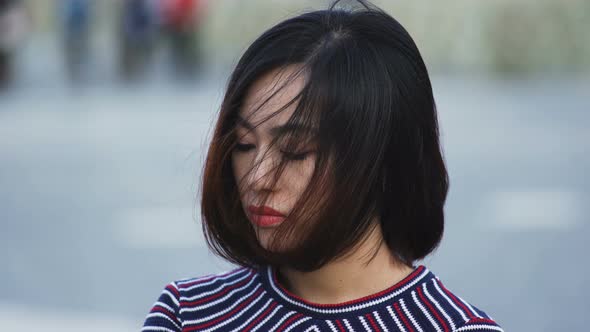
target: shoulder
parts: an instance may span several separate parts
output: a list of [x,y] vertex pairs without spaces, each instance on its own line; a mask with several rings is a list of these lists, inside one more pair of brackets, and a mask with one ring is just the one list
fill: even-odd
[[256,278],[256,270],[240,267],[223,273],[210,275],[194,278],[183,279],[174,281],[165,286],[157,300],[148,314],[145,321],[143,331],[151,331],[155,328],[165,331],[181,331],[185,321],[196,319],[195,314],[207,314],[210,308],[219,307],[215,305],[226,305],[230,299],[233,290],[249,285],[253,284]]
[[454,332],[494,332],[492,331],[501,332],[505,332],[496,322],[491,319],[479,318],[473,318],[463,324],[457,328]]
[[178,280],[172,283],[178,290],[180,299],[184,302],[190,302],[190,299],[197,297],[207,299],[207,295],[213,295],[229,288],[235,288],[241,285],[246,284],[250,281],[255,278],[257,272],[256,270],[244,267],[240,267],[222,273],[203,276],[196,278],[190,278]]
[[485,331],[498,331],[502,332],[503,330],[493,319],[490,315],[446,288],[440,279],[432,273],[428,273],[405,297],[400,304],[400,314],[404,314],[410,318],[409,320],[416,320],[416,324],[434,328],[437,331],[468,331],[472,332]]

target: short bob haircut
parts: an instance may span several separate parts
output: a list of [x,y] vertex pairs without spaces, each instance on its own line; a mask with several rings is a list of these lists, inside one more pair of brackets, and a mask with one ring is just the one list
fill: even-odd
[[[338,1],[328,9],[310,12],[288,19],[272,27],[253,42],[242,56],[230,77],[204,167],[202,190],[202,222],[206,239],[213,252],[231,262],[244,266],[287,266],[304,271],[311,271],[354,250],[374,227],[380,226],[387,246],[400,261],[409,266],[431,253],[438,245],[442,237],[444,226],[443,208],[448,189],[448,177],[440,147],[436,110],[431,84],[426,67],[414,41],[400,23],[380,9],[364,1],[357,1],[360,5],[347,8],[337,5]],[[240,179],[235,179],[232,168],[232,154],[238,140],[236,129],[244,99],[253,83],[264,75],[293,65],[298,68],[296,75],[303,75],[306,84],[292,102],[297,106],[287,123],[314,128],[312,132],[296,131],[288,135],[286,144],[295,149],[302,142],[313,140],[317,147],[314,172],[307,187],[273,239],[276,244],[288,238],[298,245],[278,252],[264,249],[259,243],[241,205],[238,189]],[[276,170],[279,175],[285,164],[293,161],[283,160]],[[292,80],[287,79],[282,88]]]

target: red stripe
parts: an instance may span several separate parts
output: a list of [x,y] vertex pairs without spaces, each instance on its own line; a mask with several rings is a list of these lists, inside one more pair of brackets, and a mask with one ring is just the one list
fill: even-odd
[[372,318],[371,314],[367,314],[365,315],[366,317],[369,321],[371,325],[375,331],[380,332],[380,330],[375,322]]
[[401,281],[394,285],[384,290],[374,294],[368,296],[353,300],[345,302],[334,304],[322,304],[310,302],[301,298],[294,294],[293,294],[286,289],[278,282],[275,269],[272,272],[272,278],[275,284],[285,293],[291,297],[299,301],[308,305],[319,307],[327,308],[331,308],[351,305],[368,301],[375,299],[392,292],[404,286],[412,281],[420,274],[424,271],[425,267],[424,266],[420,266],[409,275]]
[[468,316],[469,319],[475,318],[475,315],[464,305],[462,301],[458,300],[442,283],[440,280],[436,279],[437,282],[441,287],[446,294],[457,304],[461,307]]
[[403,313],[400,309],[397,303],[394,303],[394,307],[399,316],[404,324],[404,325],[409,331],[410,332],[414,332],[413,328],[412,327]]
[[173,321],[178,322],[178,318],[166,308],[160,307],[157,305],[155,306],[154,306],[150,312],[152,313],[156,312],[160,312],[163,313],[173,320]]
[[244,329],[243,331],[248,331],[250,330],[264,318],[275,308],[277,304],[274,301],[265,312],[264,312],[259,316]]
[[497,325],[496,322],[490,319],[474,317],[475,318],[470,319],[466,324],[470,324],[485,323],[490,324]]
[[221,291],[208,297],[198,300],[189,302],[187,301],[181,301],[181,306],[188,307],[198,305],[204,303],[209,302],[226,294],[232,290],[246,284],[251,280],[253,276],[251,276],[251,277],[241,282],[228,287],[227,287]]
[[263,291],[260,289],[246,300],[240,304],[240,305],[230,312],[212,321],[198,325],[189,327],[185,329],[182,330],[184,331],[192,331],[209,327],[229,318],[238,312],[251,302]]
[[297,314],[293,316],[285,322],[282,325],[277,331],[277,332],[281,332],[282,331],[292,323],[293,321],[298,319],[302,317],[304,315],[300,314]]
[[433,313],[436,318],[441,324],[442,325],[445,332],[449,331],[447,326],[445,322],[443,321],[434,308],[426,299],[423,294],[422,291],[421,287],[417,288],[418,293],[421,299],[428,307],[431,313]]
[[171,284],[170,284],[165,287],[165,288],[173,293],[177,298],[181,296],[180,295],[177,289]]
[[346,331],[343,326],[341,322],[338,320],[335,321],[338,327],[341,332],[345,332]]

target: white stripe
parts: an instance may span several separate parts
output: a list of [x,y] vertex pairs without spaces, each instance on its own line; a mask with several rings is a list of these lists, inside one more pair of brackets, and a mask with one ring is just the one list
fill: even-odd
[[455,325],[448,315],[443,309],[437,301],[431,296],[426,287],[426,285],[425,283],[422,287],[423,290],[428,299],[435,305],[451,325],[451,330],[454,331],[456,327],[455,326]]
[[211,302],[209,302],[203,305],[194,307],[185,307],[180,309],[180,313],[187,312],[191,312],[207,308],[217,304],[226,300],[234,294],[242,290],[247,288],[256,280],[257,276],[254,276],[248,283],[240,288],[235,289],[223,297]]
[[177,332],[181,330],[173,330],[163,327],[145,326],[147,327],[143,327],[141,331],[148,331],[165,332]]
[[[256,292],[259,287],[260,289],[260,284],[259,284],[249,293],[243,297],[241,298],[245,301],[235,301],[233,305],[223,310],[209,316],[195,320],[191,320],[185,321],[185,324],[196,324],[200,323],[204,321],[210,320],[217,317],[222,315],[230,311],[240,304],[247,300],[250,296]],[[267,292],[265,291],[262,293],[264,294]]]
[[246,275],[250,275],[254,272],[247,270],[241,270],[243,271],[239,271],[239,273],[234,273],[221,277],[214,278],[208,281],[203,282],[192,285],[185,288],[182,290],[189,291],[211,285],[217,282],[217,281],[226,280],[230,278],[234,277],[245,271],[246,271]]
[[269,299],[262,308],[261,308],[247,320],[241,325],[233,330],[231,331],[233,332],[241,330],[242,328],[248,324],[253,320],[259,316],[261,312],[265,310],[270,304],[272,301],[272,299]]
[[473,330],[478,331],[486,331],[484,330],[495,331],[503,332],[505,331],[501,328],[496,326],[486,325],[471,325],[467,326],[461,327],[453,332],[469,331]]
[[[188,290],[192,290],[191,289],[209,285],[219,280],[225,280],[237,275],[243,272],[249,270],[246,268],[242,268],[240,269],[234,270],[226,273],[215,276],[216,275],[210,275],[199,278],[195,278],[177,281],[178,286],[180,287],[183,285],[197,283],[182,289]],[[204,280],[210,279],[212,280],[204,281]],[[199,281],[203,281],[203,282],[199,284]]]
[[355,332],[354,330],[347,319],[343,319],[343,321],[345,325],[351,332]]
[[262,326],[281,308],[282,308],[282,305],[278,305],[267,317],[256,325],[251,331],[251,332],[255,332],[256,330]]
[[429,313],[423,306],[422,304],[418,299],[415,291],[411,291],[412,297],[417,306],[420,308],[423,313],[435,328],[436,330],[440,332],[442,331],[441,329],[436,323],[432,317]]
[[328,320],[326,320],[327,323],[332,330],[334,332],[338,332],[336,328],[332,322]]
[[164,318],[173,324],[176,328],[180,330],[181,329],[179,325],[169,317],[165,314],[160,312],[155,312],[148,314],[146,318],[156,317],[160,317]]
[[[172,301],[176,306],[177,307],[179,307],[179,304],[178,300],[175,295],[170,292],[169,290],[165,289],[164,289],[162,293],[162,294],[166,294]],[[172,310],[173,312],[175,311],[173,310]]]
[[264,293],[263,291],[256,299],[250,303],[247,307],[240,311],[240,313],[228,319],[223,321],[223,322],[201,332],[207,332],[215,330],[232,322],[243,315],[246,312],[253,306],[263,297]]
[[420,326],[412,315],[407,308],[403,299],[399,299],[401,300],[399,302],[401,306],[403,311],[405,314],[410,320],[414,326],[419,332],[423,332],[423,331]]
[[440,294],[447,300],[447,302],[451,304],[451,305],[456,311],[460,313],[460,314],[464,320],[464,321],[468,321],[468,319],[464,312],[458,308],[452,300],[448,298],[444,291],[443,291],[440,289],[436,280],[433,280],[433,281],[435,288],[438,292]]
[[314,325],[310,327],[303,332],[311,332],[313,328],[313,331],[317,332],[321,332],[316,325]]
[[401,323],[394,312],[393,311],[390,305],[389,307],[388,305],[387,309],[389,313],[394,320],[396,324],[400,330],[400,331],[405,332],[406,332],[406,330]]
[[296,313],[292,311],[290,311],[277,322],[270,330],[271,331],[277,330],[275,329],[282,324],[286,319]]
[[293,304],[307,309],[314,312],[327,314],[342,313],[360,310],[365,308],[385,302],[398,295],[417,284],[419,282],[429,273],[428,269],[424,268],[423,272],[411,282],[392,293],[384,297],[375,300],[364,302],[360,304],[340,309],[322,309],[309,306],[299,301],[296,301],[285,295],[277,286],[274,281],[271,268],[267,268],[267,273],[270,284],[274,291],[286,301]]
[[285,330],[284,331],[284,332],[288,332],[289,331],[293,328],[302,323],[312,318],[310,317],[306,317],[302,319],[297,321],[298,322],[294,323]]
[[457,296],[456,297],[468,307],[468,309],[472,311],[474,315],[478,317],[479,318],[484,318],[475,310],[474,309],[470,304],[461,298]]
[[175,313],[176,311],[167,305],[167,304],[160,301],[158,301],[152,306],[155,307],[157,306],[162,307],[170,311],[170,313],[176,314]]
[[367,332],[372,332],[364,318],[365,317],[359,316],[359,318],[362,324]]
[[232,285],[236,284],[245,279],[251,275],[251,273],[249,273],[233,281],[221,284],[219,287],[213,290],[205,292],[200,293],[191,297],[187,297],[181,296],[180,299],[184,301],[191,301],[208,296],[209,295],[217,293],[221,291],[225,288]]
[[378,312],[376,311],[373,312],[373,313],[376,318],[378,323],[383,331],[385,332],[389,332],[387,328],[384,324]]

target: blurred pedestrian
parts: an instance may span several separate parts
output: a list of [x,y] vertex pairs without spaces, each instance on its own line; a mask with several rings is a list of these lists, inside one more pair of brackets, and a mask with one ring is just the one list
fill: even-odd
[[59,15],[61,19],[62,26],[63,48],[66,71],[70,79],[77,81],[85,75],[87,67],[90,50],[89,49],[91,34],[90,24],[92,11],[90,0],[61,0],[59,7]]
[[17,51],[24,41],[28,32],[30,23],[29,16],[23,0],[0,0],[0,88],[7,85],[12,81],[14,74],[14,59]]
[[144,72],[152,57],[158,31],[157,20],[157,10],[154,5],[154,1],[144,0],[122,0],[120,11],[120,18],[118,34],[119,46],[119,70],[122,77],[128,79],[136,78]]
[[161,0],[160,6],[162,18],[162,30],[170,51],[172,63],[176,74],[180,77],[193,77],[200,61],[199,52],[199,30],[201,19],[204,14],[205,8],[203,0]]

